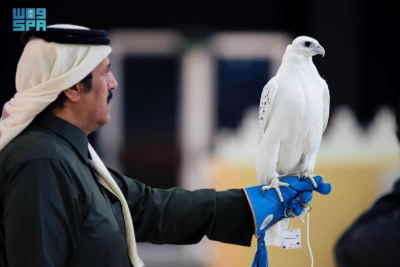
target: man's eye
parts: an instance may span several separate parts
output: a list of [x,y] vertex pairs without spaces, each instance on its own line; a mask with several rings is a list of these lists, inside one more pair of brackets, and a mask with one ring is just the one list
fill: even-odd
[[310,47],[311,43],[312,42],[305,42],[304,44],[306,47]]

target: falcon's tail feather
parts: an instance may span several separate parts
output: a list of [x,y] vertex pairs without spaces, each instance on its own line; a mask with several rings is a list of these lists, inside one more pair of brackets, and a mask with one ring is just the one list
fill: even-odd
[[281,236],[282,230],[287,229],[288,229],[289,225],[289,219],[287,219],[285,218],[276,224],[266,231],[265,238],[265,242],[266,246],[270,246],[273,245],[277,246],[281,246],[282,238]]

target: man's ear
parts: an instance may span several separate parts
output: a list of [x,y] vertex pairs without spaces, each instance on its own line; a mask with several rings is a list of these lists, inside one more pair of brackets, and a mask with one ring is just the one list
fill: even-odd
[[69,101],[73,102],[75,103],[80,101],[81,95],[84,91],[84,86],[82,83],[78,83],[72,87],[65,90],[64,91],[65,94]]

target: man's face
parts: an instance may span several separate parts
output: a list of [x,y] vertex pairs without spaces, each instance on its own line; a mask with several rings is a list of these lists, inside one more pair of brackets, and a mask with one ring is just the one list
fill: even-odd
[[112,92],[111,91],[117,88],[117,82],[114,77],[110,69],[110,64],[108,56],[93,70],[92,79],[92,87],[90,92],[82,95],[82,102],[85,106],[85,110],[87,110],[88,114],[89,123],[95,124],[99,127],[108,123],[110,119],[110,113],[111,105],[110,101],[112,96]]

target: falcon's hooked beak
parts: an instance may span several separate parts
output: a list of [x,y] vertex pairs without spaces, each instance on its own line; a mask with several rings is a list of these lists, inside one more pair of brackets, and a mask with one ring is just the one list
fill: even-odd
[[325,54],[325,52],[324,48],[320,45],[317,46],[317,47],[312,50],[316,52],[316,54],[318,54],[322,55],[323,58]]

